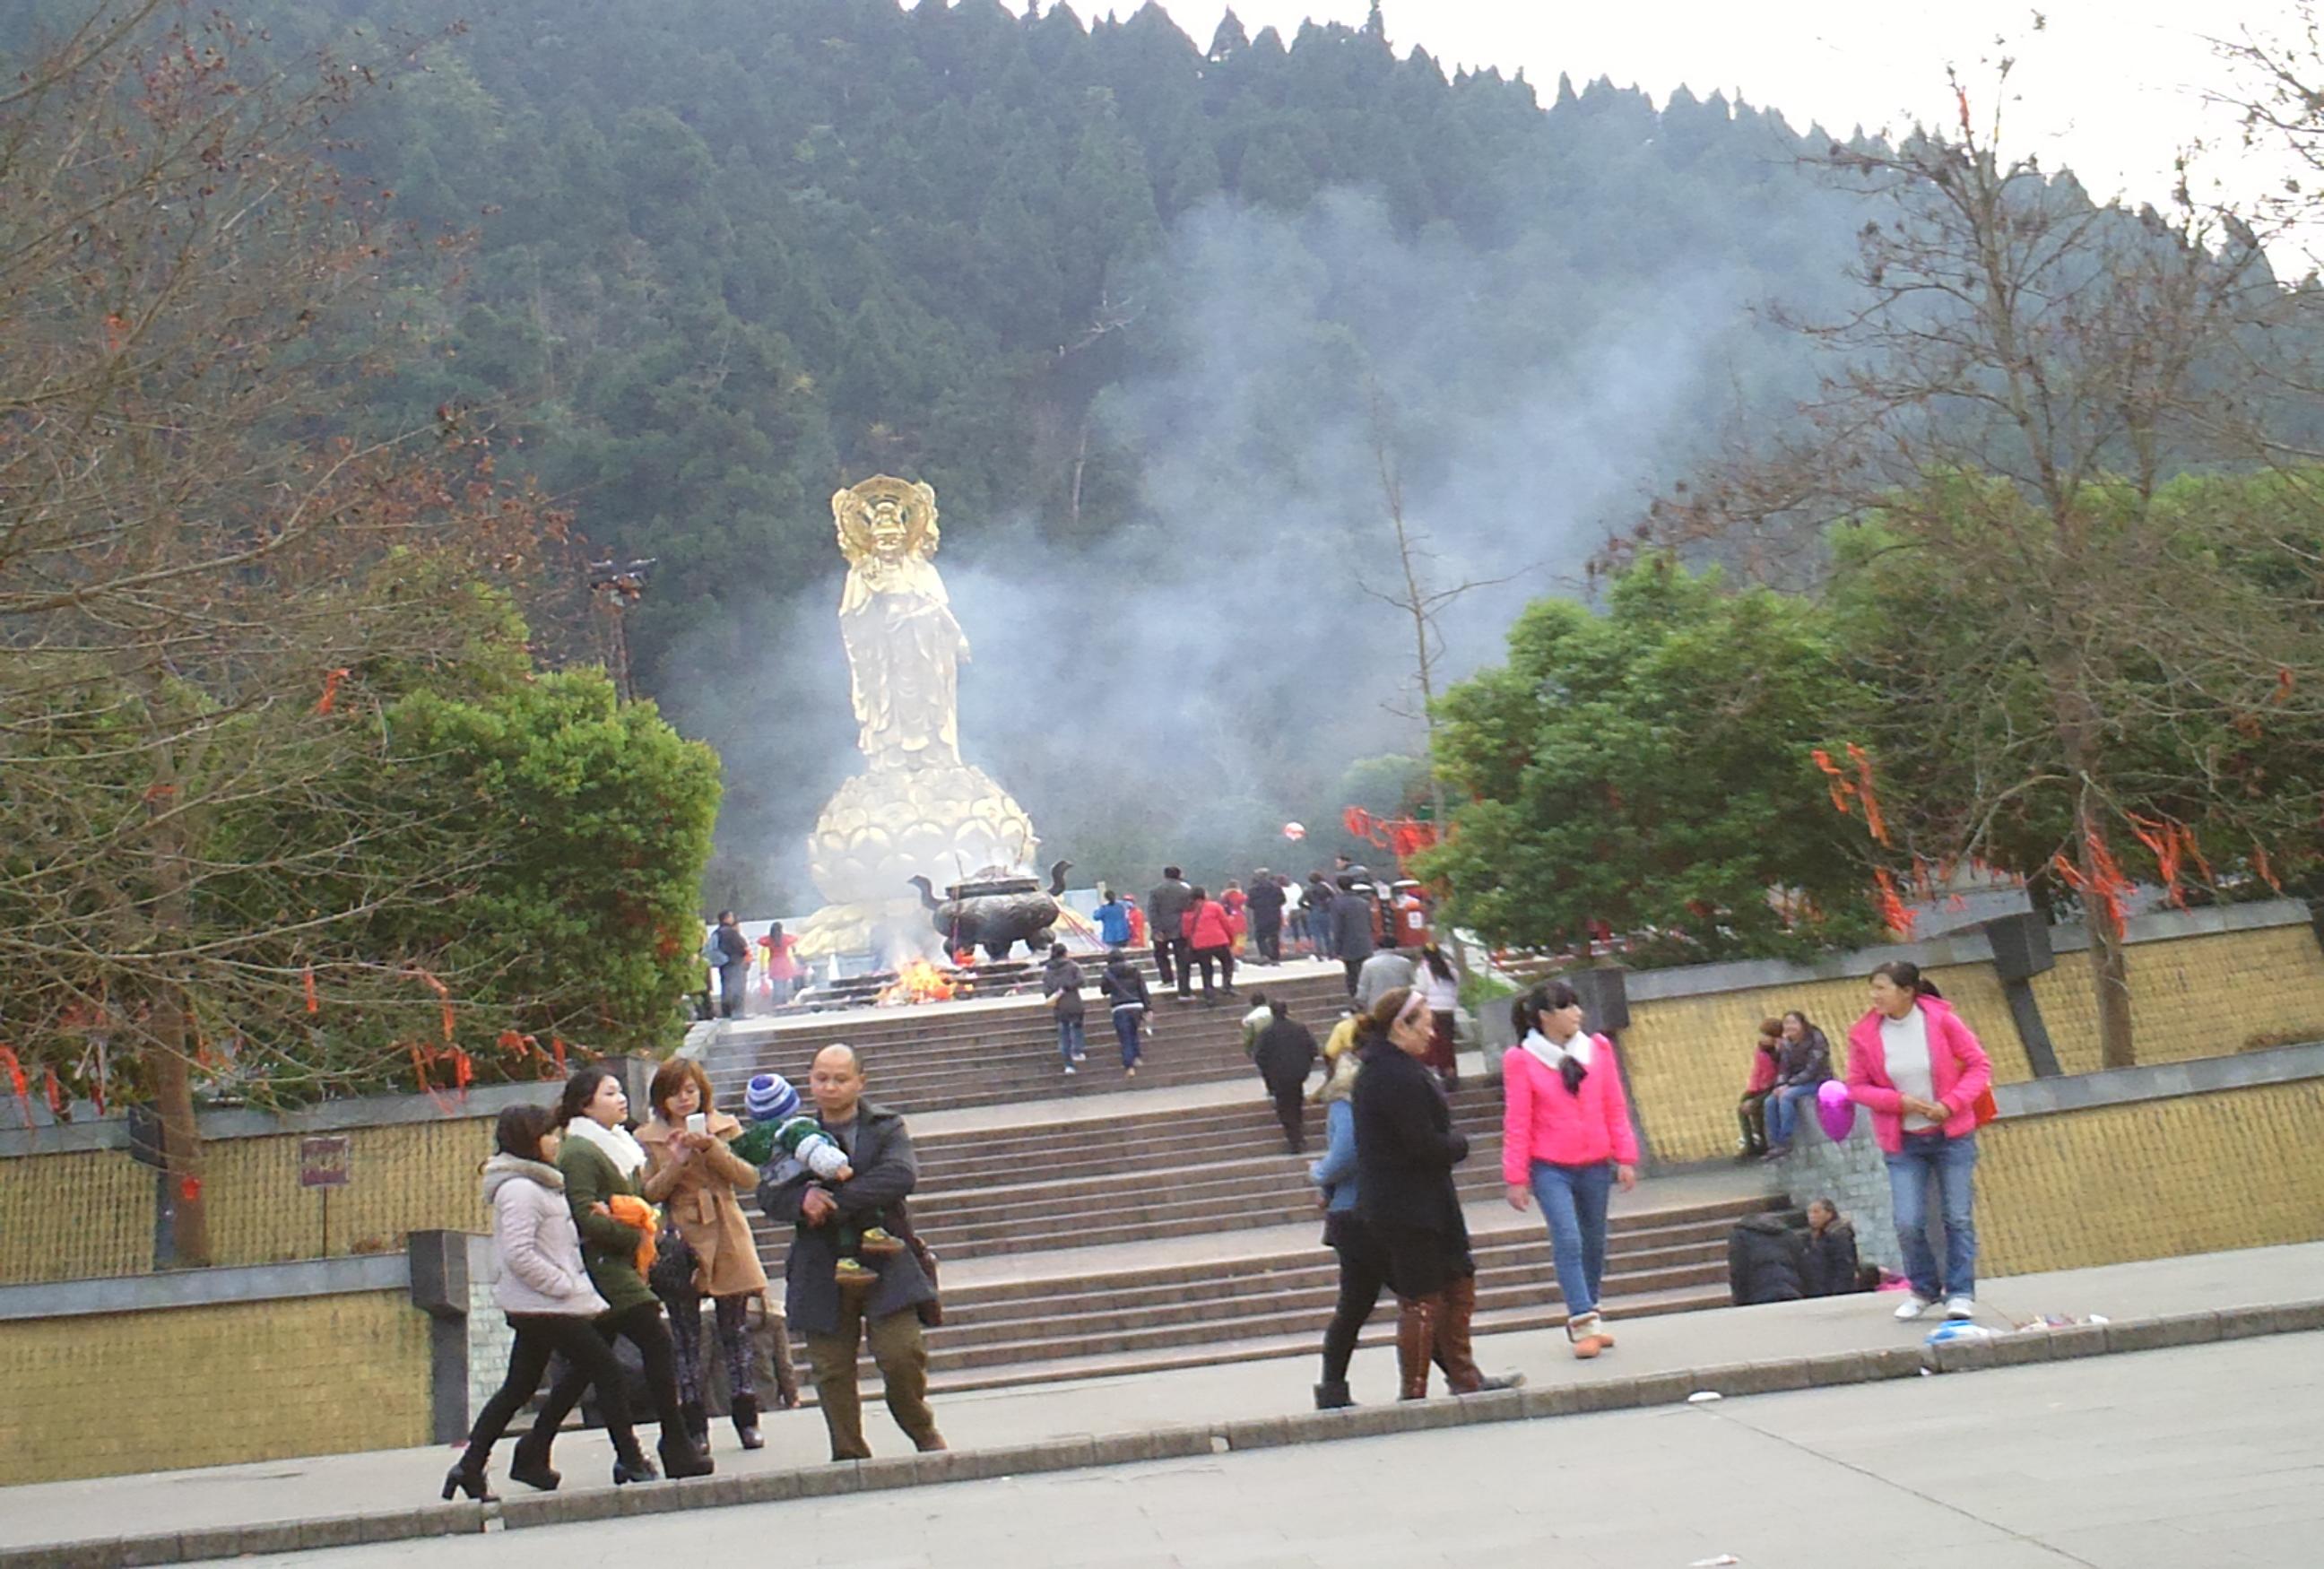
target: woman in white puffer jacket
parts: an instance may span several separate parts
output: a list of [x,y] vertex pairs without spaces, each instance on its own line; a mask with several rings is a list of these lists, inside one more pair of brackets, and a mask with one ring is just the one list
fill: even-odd
[[[503,1110],[494,1127],[497,1152],[484,1167],[484,1196],[491,1209],[501,1273],[494,1295],[516,1336],[506,1379],[478,1417],[463,1457],[446,1478],[442,1496],[448,1500],[458,1491],[489,1502],[484,1472],[492,1447],[538,1388],[552,1355],[559,1352],[589,1373],[618,1455],[613,1481],[646,1480],[655,1474],[632,1435],[620,1365],[593,1322],[608,1309],[588,1278],[555,1158],[560,1133],[549,1109],[521,1104]],[[561,1478],[549,1467],[546,1448],[529,1453],[527,1440],[511,1459],[510,1476],[536,1488],[553,1491]]]

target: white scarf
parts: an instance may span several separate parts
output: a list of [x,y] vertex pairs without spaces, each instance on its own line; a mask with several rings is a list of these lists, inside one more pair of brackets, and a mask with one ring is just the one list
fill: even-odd
[[1586,1070],[1591,1066],[1594,1050],[1594,1039],[1588,1032],[1578,1030],[1563,1047],[1552,1042],[1536,1029],[1528,1032],[1523,1043],[1523,1048],[1554,1073],[1557,1073],[1563,1061],[1570,1057]]
[[623,1178],[633,1178],[647,1164],[647,1154],[633,1135],[624,1126],[605,1127],[586,1115],[576,1115],[567,1126],[567,1137],[576,1137],[598,1149],[611,1161]]

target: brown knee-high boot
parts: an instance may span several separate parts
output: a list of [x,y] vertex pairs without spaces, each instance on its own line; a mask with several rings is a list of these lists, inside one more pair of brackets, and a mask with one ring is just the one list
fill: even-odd
[[1398,1297],[1397,1349],[1401,1399],[1425,1399],[1442,1298],[1441,1294],[1420,1297]]
[[1482,1374],[1472,1356],[1471,1326],[1476,1303],[1476,1283],[1473,1276],[1461,1276],[1450,1283],[1442,1293],[1443,1306],[1435,1332],[1436,1352],[1454,1393],[1468,1393],[1512,1389],[1523,1384],[1523,1376],[1490,1377]]

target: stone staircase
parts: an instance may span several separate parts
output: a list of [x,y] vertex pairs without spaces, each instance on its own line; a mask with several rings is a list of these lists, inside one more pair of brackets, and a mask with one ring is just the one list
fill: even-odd
[[[1075,1075],[1063,1074],[1053,1012],[1035,989],[1024,996],[855,1011],[845,1014],[735,1021],[722,1029],[706,1060],[720,1106],[739,1107],[747,1078],[759,1072],[779,1072],[804,1090],[808,1066],[823,1047],[840,1042],[854,1047],[864,1065],[870,1099],[908,1115],[1056,1095],[1101,1096],[1124,1087],[1108,1010],[1093,987],[1086,998],[1089,1060]],[[1235,999],[1182,1005],[1156,992],[1154,1038],[1148,1041],[1135,1086],[1148,1088],[1242,1077],[1252,1072],[1240,1048],[1240,1021],[1254,992],[1285,999],[1321,1039],[1346,1001],[1342,972],[1311,964],[1250,973]]]
[[[872,1099],[913,1115],[921,1174],[914,1223],[943,1262],[945,1324],[929,1334],[932,1384],[941,1390],[1001,1387],[1312,1352],[1331,1311],[1337,1279],[1305,1168],[1324,1144],[1322,1109],[1307,1112],[1308,1156],[1292,1157],[1240,1043],[1239,1022],[1252,989],[1284,997],[1320,1037],[1345,998],[1339,967],[1306,964],[1254,974],[1239,1001],[1211,1008],[1157,1001],[1161,1029],[1136,1081],[1120,1077],[1101,1006],[1093,999],[1090,1062],[1072,1078],[1061,1074],[1050,1012],[1037,996],[728,1026],[707,1057],[720,1104],[737,1105],[747,1075],[771,1068],[803,1084],[814,1052],[843,1039],[863,1054]],[[1606,1306],[1617,1316],[1727,1305],[1726,1232],[1739,1217],[1778,1203],[1748,1177],[1711,1190],[1680,1183],[1665,1202],[1647,1184],[1611,1226]],[[1454,1117],[1472,1143],[1457,1179],[1476,1234],[1480,1333],[1554,1326],[1564,1317],[1540,1219],[1499,1204],[1499,1090],[1471,1084],[1452,1096]],[[745,1202],[771,1277],[779,1279],[786,1236]],[[1394,1304],[1386,1301],[1363,1343],[1393,1340]]]

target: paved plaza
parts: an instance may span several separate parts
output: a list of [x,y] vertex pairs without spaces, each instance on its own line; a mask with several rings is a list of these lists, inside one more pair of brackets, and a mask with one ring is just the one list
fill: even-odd
[[1743,1569],[2246,1569],[2324,1563],[2324,1334],[2307,1334],[1946,1378],[1437,1432],[1126,1467],[250,1560],[246,1564],[382,1569],[390,1564],[629,1566],[665,1560],[878,1569],[1032,1569],[1044,1565],[1142,1569],[1541,1564],[1588,1569],[1679,1569],[1730,1556]]

